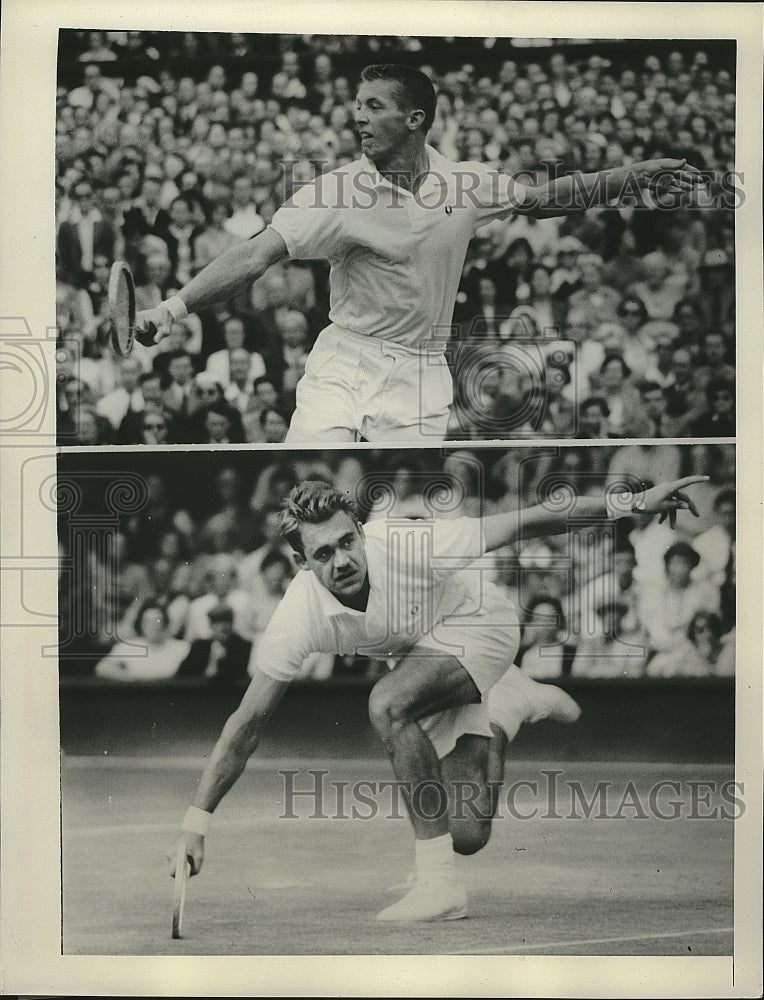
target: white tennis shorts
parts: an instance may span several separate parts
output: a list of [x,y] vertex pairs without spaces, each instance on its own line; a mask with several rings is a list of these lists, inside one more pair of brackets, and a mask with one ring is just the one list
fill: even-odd
[[[490,591],[484,590],[483,598],[486,605],[484,612],[473,616],[465,616],[462,620],[448,619],[438,630],[438,634],[451,648],[447,650],[429,635],[423,636],[406,655],[450,652],[467,671],[483,697],[482,702],[460,706],[419,719],[420,726],[432,742],[439,759],[443,759],[452,751],[461,735],[469,733],[488,737],[492,736],[486,704],[486,695],[512,666],[518,651],[520,638],[519,621],[515,607],[491,586]],[[388,661],[389,666],[394,666],[400,658]]]
[[363,438],[371,442],[409,442],[423,445],[436,444],[445,438],[450,406],[453,396],[451,372],[442,353],[410,350],[374,337],[361,336],[330,325],[321,332],[307,359],[304,375],[297,384],[295,409],[286,438],[287,443],[351,442]]

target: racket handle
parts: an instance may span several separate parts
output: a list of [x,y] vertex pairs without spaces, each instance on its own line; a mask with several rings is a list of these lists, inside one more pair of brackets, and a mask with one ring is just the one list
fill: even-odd
[[149,347],[154,345],[154,338],[157,331],[157,327],[153,322],[149,322],[145,330],[136,332],[136,340],[144,346]]

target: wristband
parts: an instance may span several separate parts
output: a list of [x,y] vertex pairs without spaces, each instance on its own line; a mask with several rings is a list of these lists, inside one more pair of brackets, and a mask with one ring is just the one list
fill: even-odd
[[184,832],[196,834],[200,836],[205,837],[209,829],[212,819],[213,814],[198,808],[194,806],[190,806],[187,810],[183,820],[182,828]]
[[167,299],[160,304],[169,311],[175,321],[184,319],[188,314],[188,309],[185,301],[176,294]]

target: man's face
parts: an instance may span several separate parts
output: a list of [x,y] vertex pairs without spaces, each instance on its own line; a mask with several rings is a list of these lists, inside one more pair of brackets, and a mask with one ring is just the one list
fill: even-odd
[[672,370],[675,377],[678,382],[683,383],[689,381],[691,374],[691,359],[689,353],[684,350],[679,350],[674,352],[672,359]]
[[270,410],[265,417],[263,428],[266,443],[283,443],[288,429],[286,422],[280,414],[274,410]]
[[643,393],[642,398],[642,402],[645,413],[652,420],[658,420],[664,415],[666,406],[663,393],[660,389],[656,389]]
[[225,415],[209,411],[205,417],[205,425],[211,442],[219,443],[223,442],[229,432],[230,426],[228,419]]
[[320,524],[305,524],[300,529],[305,555],[296,554],[296,561],[301,568],[312,570],[324,587],[339,598],[352,596],[358,593],[364,585],[367,572],[367,560],[364,543],[363,528],[344,511],[339,511],[328,520]]
[[719,365],[723,363],[725,354],[725,342],[723,337],[719,334],[710,334],[706,336],[704,343],[704,354],[710,366]]
[[226,347],[230,350],[240,348],[244,345],[245,333],[243,324],[239,319],[233,318],[227,321],[224,328],[224,336]]
[[395,94],[398,85],[392,80],[373,80],[363,82],[358,90],[354,117],[356,126],[361,138],[362,151],[373,160],[381,159],[392,154],[404,143],[411,133],[408,124],[411,113],[399,108]]
[[230,355],[229,364],[230,375],[231,381],[238,385],[245,383],[248,379],[251,363],[249,352],[242,348],[238,348],[233,350]]
[[581,430],[586,433],[596,436],[604,436],[602,432],[603,431],[604,417],[600,408],[598,405],[591,405],[583,410],[580,417]]
[[258,399],[263,406],[274,406],[278,399],[278,395],[272,383],[267,381],[259,383],[255,391]]
[[727,415],[732,412],[734,402],[732,390],[725,388],[713,390],[710,397],[710,403],[711,409],[714,413]]
[[193,374],[193,370],[190,357],[186,356],[181,356],[172,359],[168,367],[168,373],[173,381],[180,385],[185,385]]

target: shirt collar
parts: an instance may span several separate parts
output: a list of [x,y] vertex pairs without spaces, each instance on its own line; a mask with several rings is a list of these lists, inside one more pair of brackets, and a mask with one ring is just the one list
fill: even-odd
[[[425,149],[428,155],[428,172],[425,180],[419,190],[418,195],[426,193],[430,186],[436,184],[440,186],[446,183],[444,171],[441,166],[441,162],[444,158],[431,146],[426,144]],[[394,189],[404,197],[413,197],[412,192],[394,185],[380,173],[375,164],[367,155],[362,153],[359,161],[371,176],[375,185]]]

